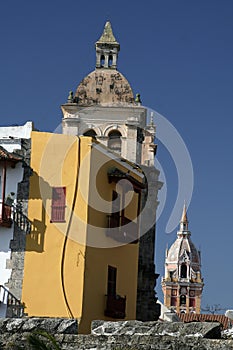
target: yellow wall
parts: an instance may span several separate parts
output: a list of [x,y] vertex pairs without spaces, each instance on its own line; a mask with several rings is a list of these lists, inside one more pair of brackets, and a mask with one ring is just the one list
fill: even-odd
[[[91,156],[91,164],[90,187],[92,190],[95,186],[97,193],[90,189],[89,196],[89,222],[92,226],[88,225],[87,234],[87,241],[91,243],[86,248],[83,313],[79,329],[81,333],[88,333],[90,330],[90,321],[96,319],[111,320],[103,314],[106,307],[107,282],[108,278],[108,265],[112,266],[117,268],[117,278],[116,293],[123,297],[126,296],[126,319],[136,319],[136,313],[137,282],[138,264],[138,244],[125,244],[117,242],[110,237],[106,237],[107,217],[106,213],[111,213],[112,209],[112,191],[117,189],[115,183],[109,183],[107,175],[109,168],[116,166],[123,171],[125,171],[124,165],[116,164],[115,160],[109,160],[107,156],[94,149]],[[137,215],[138,195],[131,192],[127,195],[131,197],[131,201],[127,207],[127,214],[129,219],[135,219]],[[120,185],[117,191],[123,192]],[[97,197],[99,193],[101,198]],[[98,208],[97,212],[94,208]]]
[[[107,288],[107,282],[108,264],[117,268],[117,295],[126,296],[126,319],[135,319],[136,313],[137,278],[138,258],[138,244],[121,245],[113,239],[106,236],[107,214],[111,213],[112,203],[112,192],[117,186],[113,183],[109,183],[107,173],[109,167],[116,165],[115,161],[91,147],[92,141],[90,137],[78,137],[37,132],[32,132],[31,166],[33,170],[33,174],[30,180],[28,215],[33,224],[31,234],[27,236],[22,300],[26,306],[25,312],[30,316],[72,317],[81,318],[80,327],[80,332],[89,333],[91,319],[109,319],[104,316]],[[66,186],[66,223],[51,223],[51,199],[52,189],[56,186]],[[127,217],[132,220],[136,218],[137,210],[138,195],[134,193],[131,201],[127,208]],[[124,171],[124,163],[116,166]],[[78,185],[77,197],[75,199],[75,190]]]
[[90,330],[90,324],[91,320],[99,319],[106,320],[115,320],[105,316],[104,311],[106,307],[107,281],[108,277],[108,265],[112,266],[117,268],[117,283],[116,290],[119,295],[123,297],[126,296],[126,319],[131,320],[136,318],[136,306],[137,284],[137,270],[138,248],[138,244],[134,245],[126,245],[115,248],[104,249],[88,247],[86,252],[85,269],[84,301],[83,306],[83,314],[79,329],[81,333],[88,333]]
[[[32,141],[31,166],[33,170],[33,175],[30,180],[30,186],[28,216],[34,225],[31,234],[27,236],[26,246],[24,276],[22,296],[22,300],[26,306],[26,311],[29,316],[51,316],[66,317],[70,316],[65,300],[65,294],[70,308],[75,317],[81,317],[82,308],[84,268],[85,242],[87,214],[87,207],[79,192],[75,204],[71,227],[69,221],[72,211],[72,203],[75,190],[75,180],[79,171],[78,162],[78,141],[77,137],[36,132],[32,132]],[[66,186],[66,223],[51,223],[51,195],[53,186]],[[62,257],[67,231],[69,236],[65,249],[64,268],[64,290],[62,286]],[[81,159],[89,154],[88,140],[83,140],[81,150]],[[89,172],[87,167],[87,173],[81,186],[89,188]]]

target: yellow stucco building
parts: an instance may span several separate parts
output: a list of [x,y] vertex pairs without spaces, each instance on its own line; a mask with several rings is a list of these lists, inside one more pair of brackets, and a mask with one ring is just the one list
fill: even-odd
[[28,217],[32,224],[32,231],[26,238],[22,300],[25,305],[25,311],[29,316],[74,317],[79,319],[79,333],[89,333],[91,321],[95,319],[115,320],[120,319],[136,319],[136,311],[138,264],[138,240],[141,191],[145,186],[145,178],[140,168],[135,166],[96,142],[90,137],[82,137],[36,132],[32,132],[31,165],[33,172],[31,177],[28,207]]

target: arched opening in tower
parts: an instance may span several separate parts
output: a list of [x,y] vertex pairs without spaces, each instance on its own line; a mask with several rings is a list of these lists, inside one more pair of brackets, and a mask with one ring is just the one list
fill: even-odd
[[111,67],[113,62],[113,58],[111,54],[109,57],[108,64],[108,66]]
[[112,150],[116,152],[121,153],[121,142],[122,144],[121,137],[122,136],[121,133],[117,130],[112,130],[114,131],[110,131],[108,135],[109,139],[108,140],[108,147]]
[[185,295],[181,295],[180,298],[180,305],[186,305],[186,296]]
[[181,278],[187,278],[187,266],[184,264],[182,264],[181,267]]
[[101,55],[101,60],[100,61],[101,67],[104,67],[105,63],[105,56],[103,55]]
[[90,129],[83,133],[83,136],[86,136],[93,137],[95,140],[97,135],[96,132],[92,129]]

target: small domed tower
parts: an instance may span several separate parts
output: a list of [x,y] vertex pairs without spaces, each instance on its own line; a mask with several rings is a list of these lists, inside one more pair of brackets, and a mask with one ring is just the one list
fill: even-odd
[[177,233],[177,238],[170,248],[166,250],[165,267],[165,276],[162,280],[162,287],[164,295],[164,305],[169,308],[173,309],[178,313],[200,313],[201,305],[201,297],[204,284],[201,275],[201,264],[200,251],[197,250],[190,237],[191,233],[188,229],[188,221],[187,217],[186,206],[184,205],[183,211],[180,223],[180,227]]
[[153,123],[147,131],[147,109],[141,103],[140,94],[134,94],[130,84],[123,74],[117,69],[120,46],[113,33],[110,21],[107,21],[102,34],[95,44],[96,58],[95,70],[89,73],[78,85],[75,92],[70,91],[67,102],[61,106],[63,115],[62,126],[64,134],[91,136],[112,150],[130,161],[148,166],[154,166],[154,157],[156,152],[156,148],[154,144],[156,127]]

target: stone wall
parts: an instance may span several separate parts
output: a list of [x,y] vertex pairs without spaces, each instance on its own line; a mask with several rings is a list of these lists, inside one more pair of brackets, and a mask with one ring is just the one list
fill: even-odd
[[159,171],[153,166],[149,167],[141,166],[146,176],[148,184],[148,193],[143,193],[142,200],[142,207],[146,206],[146,210],[142,210],[140,221],[140,232],[147,232],[141,236],[139,242],[138,278],[137,295],[137,305],[136,316],[137,320],[145,321],[158,320],[160,315],[160,306],[157,302],[157,298],[155,290],[156,281],[159,276],[160,275],[155,273],[155,266],[154,262],[155,250],[155,240],[156,218],[156,211],[158,204],[157,198],[159,189],[162,187],[162,183],[158,180],[159,176]]
[[[26,234],[23,227],[19,226],[15,221],[14,226],[13,238],[10,243],[11,255],[10,259],[7,262],[7,268],[12,269],[11,275],[8,281],[5,285],[14,296],[20,300],[21,299],[23,278],[24,272],[24,261],[26,238]],[[30,163],[31,149],[31,139],[21,139],[21,151],[17,150],[18,153],[23,156],[24,162],[24,170],[22,182],[18,183],[17,198],[17,204],[23,214],[27,217],[28,206],[29,190],[29,184],[31,173]],[[7,316],[10,316],[10,310],[7,310]]]
[[78,335],[78,321],[74,319],[42,318],[23,318],[21,319],[0,319],[0,349],[19,349],[19,345],[25,349],[30,349],[27,341],[28,335],[37,330],[45,330],[54,336],[61,349],[66,350],[76,349],[85,350],[110,350],[108,349],[118,350],[122,349],[126,350],[130,349],[134,350],[138,349],[151,350],[149,349],[160,350],[233,350],[233,338],[221,339],[221,327],[219,323],[205,323],[153,322],[127,321],[112,322],[100,321],[94,321],[92,324],[92,334],[88,335]]

